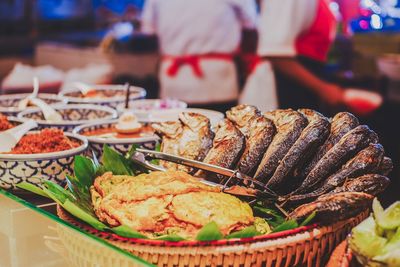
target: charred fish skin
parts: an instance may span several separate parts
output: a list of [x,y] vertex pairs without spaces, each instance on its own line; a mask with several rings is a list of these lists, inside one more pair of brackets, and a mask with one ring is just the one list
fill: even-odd
[[273,122],[263,116],[258,117],[254,118],[249,122],[250,128],[248,137],[246,140],[246,144],[245,149],[239,161],[237,166],[239,171],[250,176],[253,176],[265,152],[271,143],[276,131]]
[[348,112],[339,112],[332,118],[330,130],[330,134],[324,143],[318,149],[312,158],[306,166],[297,172],[298,174],[294,175],[305,178],[309,173],[315,166],[318,162],[335,144],[339,142],[339,141],[345,134],[359,125],[358,119],[352,114]]
[[[236,164],[240,157],[245,147],[245,138],[241,131],[228,119],[225,119],[219,123],[213,143],[212,147],[206,156],[203,162],[231,169]],[[213,181],[218,182],[221,177],[200,170],[194,175],[196,176],[205,178],[210,179]]]
[[296,189],[294,193],[303,193],[312,191],[316,185],[333,173],[343,164],[360,151],[372,143],[373,144],[378,142],[377,134],[365,125],[360,125],[350,131],[343,136],[338,143],[333,146],[321,159],[315,166],[307,176],[298,189]]
[[343,185],[328,193],[329,194],[344,192],[363,192],[371,195],[376,196],[384,191],[390,183],[390,179],[388,177],[378,174],[368,174],[346,181]]
[[317,200],[297,207],[294,211],[290,213],[288,217],[289,219],[302,220],[306,218],[314,212],[316,212],[315,220],[322,223],[330,223],[350,218],[358,214],[363,211],[370,206],[374,197],[372,195],[360,192],[342,192],[340,193],[331,194],[322,196]]
[[280,187],[283,183],[287,181],[294,168],[299,165],[307,159],[307,155],[309,155],[328,137],[330,123],[328,119],[321,114],[311,109],[303,109],[299,110],[308,120],[308,124],[301,133],[301,134],[279,164],[271,178],[268,182],[266,186],[271,189],[274,190]]
[[[180,121],[168,121],[170,122],[152,123],[152,127],[155,131],[157,135],[158,135],[162,138],[161,147],[161,152],[167,153],[175,155],[179,155],[179,141],[183,131],[183,126]],[[177,170],[178,165],[174,163],[160,160],[160,165],[167,169]]]
[[264,116],[273,121],[277,131],[270,145],[264,155],[256,171],[254,178],[262,182],[268,181],[280,162],[299,137],[307,124],[307,119],[300,113],[290,109],[284,110],[277,110],[265,113]]
[[393,162],[391,158],[385,156],[382,160],[378,167],[374,170],[374,173],[380,174],[384,176],[385,176],[389,175],[391,171],[392,171],[394,166],[393,167]]
[[245,136],[247,139],[250,135],[251,127],[251,121],[256,118],[260,117],[261,115],[260,111],[256,107],[251,105],[242,104],[234,107],[227,111],[226,114],[227,118],[233,122],[236,126]]
[[186,158],[195,160],[202,161],[212,146],[214,135],[211,128],[210,120],[205,116],[200,114],[189,112],[184,112],[179,115],[179,118],[183,125],[183,131],[180,140],[179,151],[179,155]]
[[314,199],[333,190],[339,186],[340,186],[346,181],[358,176],[366,174],[375,169],[380,163],[383,158],[384,154],[384,150],[381,144],[371,144],[366,148],[360,151],[357,155],[342,166],[340,170],[335,173],[327,178],[322,185],[316,190],[310,193],[303,194],[299,195],[293,195],[288,198],[285,205],[296,203],[303,203]]

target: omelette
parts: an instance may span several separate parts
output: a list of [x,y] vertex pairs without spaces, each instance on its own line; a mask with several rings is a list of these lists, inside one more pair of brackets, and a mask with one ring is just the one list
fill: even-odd
[[184,172],[171,170],[164,172],[155,172],[133,176],[112,175],[112,173],[108,172],[96,178],[93,185],[90,189],[93,207],[97,217],[102,221],[113,227],[124,225],[151,238],[168,234],[177,234],[185,238],[193,239],[202,227],[212,221],[217,224],[221,232],[225,235],[241,229],[254,223],[254,218],[252,210],[248,204],[231,195],[223,193],[217,188],[204,184],[194,177]]

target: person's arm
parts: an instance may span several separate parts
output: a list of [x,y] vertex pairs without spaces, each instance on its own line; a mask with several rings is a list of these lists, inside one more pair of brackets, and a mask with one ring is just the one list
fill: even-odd
[[303,86],[309,89],[315,93],[322,99],[326,102],[331,105],[335,105],[343,103],[343,90],[340,86],[326,82],[322,80],[315,75],[309,71],[300,63],[293,57],[266,57],[272,64],[275,70],[281,73],[289,78],[294,80]]
[[258,54],[272,63],[274,70],[279,72],[288,77],[295,80],[300,84],[319,95],[320,98],[332,105],[341,103],[343,98],[343,91],[339,86],[325,82],[313,74],[301,65],[296,59],[297,54],[295,44],[297,37],[311,25],[316,15],[312,11],[317,9],[318,0],[262,0],[259,30],[259,41]]

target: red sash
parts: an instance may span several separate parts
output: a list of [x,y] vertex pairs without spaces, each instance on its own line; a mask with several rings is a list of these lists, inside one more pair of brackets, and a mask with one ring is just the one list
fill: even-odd
[[319,0],[316,17],[313,23],[309,29],[297,38],[296,43],[296,49],[298,54],[320,61],[325,61],[331,45],[334,40],[335,36],[336,28],[336,20],[334,16],[329,7],[330,0]]
[[211,54],[193,55],[175,56],[167,55],[163,56],[163,60],[171,60],[171,63],[167,69],[167,75],[171,77],[176,76],[180,68],[184,65],[189,65],[193,72],[196,77],[201,78],[203,77],[203,72],[200,65],[200,60],[205,59],[215,59],[228,61],[232,61],[235,54],[233,53],[209,53]]

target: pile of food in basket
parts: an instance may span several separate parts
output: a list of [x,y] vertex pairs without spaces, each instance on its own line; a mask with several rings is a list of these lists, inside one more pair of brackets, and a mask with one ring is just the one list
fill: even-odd
[[[355,116],[343,111],[330,119],[311,109],[291,110],[278,110],[262,113],[254,106],[239,105],[226,112],[226,118],[212,127],[209,117],[193,112],[181,112],[177,121],[146,123],[146,130],[154,131],[160,138],[160,144],[144,147],[139,144],[123,150],[118,150],[111,144],[103,143],[102,151],[74,156],[73,171],[65,175],[66,183],[43,179],[36,183],[20,182],[15,186],[54,200],[58,205],[58,216],[83,230],[102,238],[154,264],[172,266],[178,262],[184,266],[231,265],[320,266],[337,244],[344,240],[352,228],[368,216],[374,197],[385,190],[390,181],[387,176],[394,166],[391,159],[387,157],[376,133],[366,125],[361,125]],[[104,133],[100,128],[91,128],[84,132],[80,126],[78,133],[80,137]],[[85,244],[75,240],[76,244],[69,248],[85,250]],[[106,130],[118,128],[118,122],[114,121]]]

